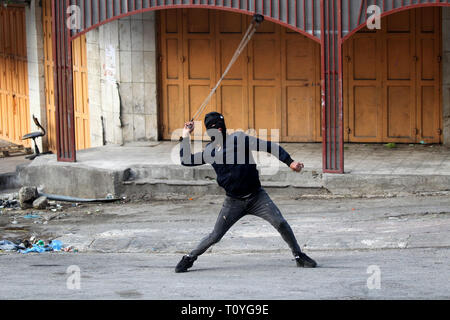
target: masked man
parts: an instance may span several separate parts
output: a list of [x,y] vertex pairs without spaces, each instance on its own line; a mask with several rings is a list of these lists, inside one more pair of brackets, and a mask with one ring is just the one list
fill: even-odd
[[295,258],[297,267],[315,268],[317,263],[301,251],[291,227],[283,217],[280,211],[270,198],[261,185],[256,165],[252,155],[252,151],[264,151],[272,154],[296,172],[300,172],[305,165],[301,163],[293,161],[289,154],[278,144],[264,141],[248,135],[242,132],[238,132],[228,135],[223,115],[213,111],[205,116],[205,125],[212,142],[206,146],[205,151],[195,154],[191,154],[189,137],[194,129],[194,122],[187,122],[184,128],[180,146],[181,163],[185,166],[197,166],[207,164],[211,164],[217,175],[217,182],[226,192],[226,198],[212,232],[202,240],[196,248],[189,254],[184,256],[175,268],[175,273],[185,272],[190,268],[200,255],[206,252],[208,248],[220,241],[229,229],[239,220],[246,215],[252,215],[257,216],[269,222],[281,235],[290,248]]

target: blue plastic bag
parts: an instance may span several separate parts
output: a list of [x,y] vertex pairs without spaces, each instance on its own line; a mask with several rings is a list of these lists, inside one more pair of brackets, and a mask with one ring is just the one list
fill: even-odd
[[32,247],[25,250],[19,250],[20,253],[25,253],[23,254],[35,252],[37,253],[41,253],[47,251],[45,247],[34,244],[33,243]]
[[57,240],[53,240],[49,245],[53,250],[54,251],[61,251],[63,247],[63,243],[61,241]]
[[0,250],[9,251],[17,251],[19,246],[10,241],[6,240],[1,240],[0,243]]
[[61,241],[57,240],[53,240],[47,245],[42,245],[41,241],[41,245],[37,244],[33,244],[32,247],[25,250],[19,250],[19,252],[24,254],[31,253],[41,253],[46,252],[53,251],[57,252],[62,250],[63,248],[63,244]]
[[40,217],[40,215],[31,213],[26,215],[22,218],[29,219],[39,219]]

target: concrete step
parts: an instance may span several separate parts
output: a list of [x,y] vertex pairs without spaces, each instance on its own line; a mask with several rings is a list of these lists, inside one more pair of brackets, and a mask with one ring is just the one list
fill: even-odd
[[[176,194],[186,196],[197,196],[207,194],[224,194],[223,189],[218,186],[216,180],[216,174],[212,168],[208,166],[193,167],[189,168],[178,165],[153,165],[151,166],[134,166],[125,172],[123,184],[123,193],[127,195],[140,198],[155,197],[163,197],[168,194],[172,195]],[[322,194],[326,192],[322,186],[322,175],[314,171],[310,171],[306,170],[301,173],[294,173],[289,168],[279,167],[259,167],[261,183],[264,188],[275,193],[280,193],[292,195],[298,195],[306,193],[311,194]]]
[[427,192],[446,192],[450,191],[450,175],[435,175],[413,174],[396,175],[388,174],[323,174],[323,186],[333,194],[372,195],[392,195],[411,194]]
[[[133,166],[126,170],[124,177],[124,181],[132,181],[153,179],[170,180],[199,180],[216,181],[216,174],[210,166],[202,166],[189,168],[178,165],[148,165],[146,166]],[[284,166],[282,167],[257,167],[260,174],[260,181],[284,182],[297,187],[322,187],[322,174],[312,170],[305,170],[300,173],[296,173]]]
[[[217,195],[221,195],[225,194],[224,190],[219,186],[215,180],[177,180],[173,179],[169,180],[165,179],[142,179],[140,180],[123,182],[123,193],[132,198],[139,198],[148,199],[146,198],[160,199],[170,197],[172,198],[177,195],[184,197],[198,197],[206,194]],[[328,194],[327,190],[319,186],[302,186],[299,184],[293,184],[288,182],[278,181],[263,181],[261,183],[264,188],[272,194],[281,194],[291,196],[311,195]]]
[[[300,173],[293,172],[288,168],[259,167],[261,183],[263,187],[276,193],[287,193],[291,195],[318,194],[331,193],[337,195],[362,195],[385,195],[408,194],[422,192],[435,192],[450,191],[450,175],[432,175],[410,174],[401,175],[383,174],[322,174],[316,170],[306,169]],[[207,193],[222,194],[223,192],[215,181],[216,175],[213,169],[206,166],[202,167],[188,168],[180,166],[144,166],[132,168],[128,181],[124,181],[125,189],[137,191],[138,187],[154,194],[169,192],[184,194],[203,194]]]
[[[109,194],[119,197],[138,198],[164,197],[170,195],[191,196],[209,194],[224,194],[223,190],[217,185],[215,171],[209,166],[203,166],[190,168],[174,164],[149,164],[145,165],[133,164],[128,165],[124,164],[98,167],[91,164],[58,162],[47,157],[42,157],[28,165],[18,168],[18,185],[38,186],[44,193],[63,195],[84,198],[104,198]],[[300,173],[295,173],[283,165],[279,167],[267,166],[259,166],[261,184],[270,192],[295,196],[324,194],[356,196],[409,194],[420,192],[435,192],[450,191],[450,175],[410,174],[379,174],[367,173],[323,174],[314,168],[306,168]]]
[[[173,179],[180,178],[184,179],[188,178],[199,179],[216,180],[216,174],[211,166],[186,167],[179,165],[146,165],[144,166],[130,166],[128,179],[143,179],[147,178],[160,179]],[[307,179],[314,179],[321,178],[321,174],[313,170],[305,170],[301,173],[296,173],[283,165],[279,167],[259,166],[258,169],[261,175],[261,180],[270,180],[275,181],[280,180],[284,180],[296,182]]]
[[13,173],[4,173],[0,174],[0,190],[4,190],[17,188],[19,186],[19,182],[18,177],[16,172],[11,172]]

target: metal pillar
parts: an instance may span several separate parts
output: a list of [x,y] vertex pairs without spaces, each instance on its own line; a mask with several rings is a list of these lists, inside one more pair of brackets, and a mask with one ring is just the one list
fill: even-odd
[[342,7],[342,0],[321,0],[321,23],[322,77],[322,84],[321,88],[322,100],[322,122],[323,172],[328,173],[344,173],[343,106],[343,92],[342,87],[343,83],[342,70],[342,21],[341,17]]
[[52,24],[53,32],[53,55],[55,63],[54,74],[55,97],[56,111],[56,131],[57,157],[58,161],[72,162],[76,162],[75,137],[74,110],[73,85],[72,54],[72,46],[70,36],[70,30],[66,26],[66,22],[68,17],[67,8],[70,4],[70,0],[53,0],[52,4],[53,20]]

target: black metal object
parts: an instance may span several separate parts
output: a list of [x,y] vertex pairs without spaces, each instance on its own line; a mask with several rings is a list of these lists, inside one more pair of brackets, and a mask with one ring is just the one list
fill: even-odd
[[253,20],[258,24],[262,24],[260,23],[264,22],[264,16],[259,14],[255,14],[253,17]]
[[43,155],[47,154],[51,154],[51,152],[49,152],[41,153],[37,144],[36,141],[37,138],[44,137],[46,133],[46,130],[42,127],[37,118],[33,115],[33,120],[35,124],[40,130],[35,132],[29,133],[23,136],[21,140],[25,140],[32,139],[34,143],[35,153],[32,155],[26,157],[26,159],[33,160],[37,157]]

